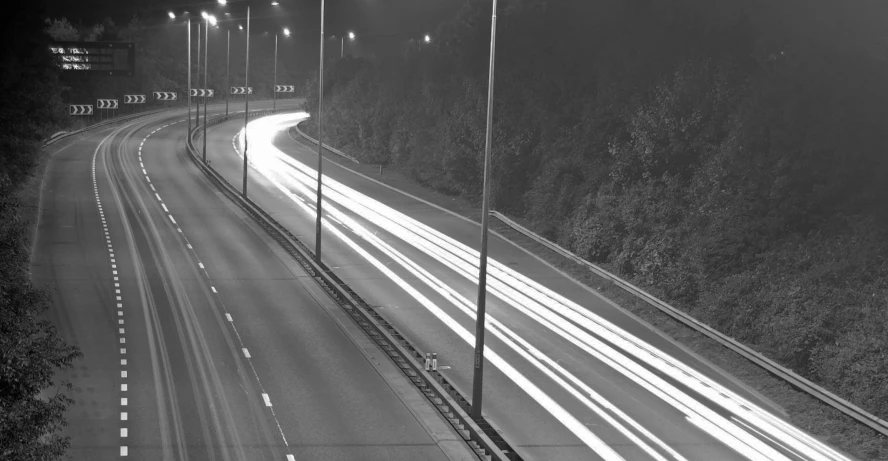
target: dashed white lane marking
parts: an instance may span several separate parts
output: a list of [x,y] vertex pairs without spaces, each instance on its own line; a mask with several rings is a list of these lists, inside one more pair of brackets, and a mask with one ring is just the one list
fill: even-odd
[[[233,322],[233,319],[219,296],[218,292],[215,287],[211,285],[212,292],[216,294],[218,303],[222,308],[227,321],[232,324],[232,329],[238,341],[241,344],[244,355],[248,362],[252,370],[266,407],[268,407],[276,424],[287,451],[289,451],[289,444],[278,419],[271,404],[270,397],[265,393],[258,375],[252,362],[250,353],[246,347],[243,347],[243,341]],[[161,129],[173,124],[186,121],[188,119],[184,119],[169,124],[150,132],[142,141],[138,153],[138,157],[139,163],[146,180],[163,208],[176,228],[177,232],[181,234],[187,246],[203,271],[208,281],[211,281],[208,273],[204,265],[199,259],[194,249],[157,192],[144,166],[141,156],[143,146],[150,136]],[[288,453],[286,456],[287,461],[295,461],[294,455]],[[121,354],[125,353],[125,349],[121,349]],[[126,419],[124,412],[121,419]],[[122,454],[126,447],[121,447]],[[123,390],[126,391],[126,385],[124,384]],[[124,343],[123,337],[120,343]],[[115,269],[114,273],[116,276],[117,272]],[[234,149],[237,150],[236,144]]]
[[[123,307],[120,284],[117,274],[117,270],[116,261],[107,221],[105,217],[103,207],[98,189],[98,184],[96,174],[96,159],[99,147],[97,147],[93,155],[91,167],[92,179],[97,207],[101,221],[103,233],[105,236],[114,283],[114,296],[117,302],[117,307],[118,325],[124,325]],[[121,375],[121,392],[126,392],[127,388],[126,380],[127,378],[127,359],[120,359]],[[120,344],[125,344],[125,328],[119,326],[118,331]],[[120,456],[124,457],[128,456],[128,446],[122,443],[120,445]],[[124,424],[120,429],[120,436],[123,440],[128,437],[128,429]],[[121,407],[128,407],[128,399],[125,397],[121,397]],[[128,421],[128,412],[121,412],[121,421]],[[126,348],[120,348],[120,354],[125,354]]]

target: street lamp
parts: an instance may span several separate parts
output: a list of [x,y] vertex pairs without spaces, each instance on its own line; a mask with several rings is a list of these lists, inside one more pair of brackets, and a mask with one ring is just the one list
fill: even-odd
[[[204,50],[205,54],[204,65],[204,91],[208,91],[208,30],[210,25],[216,25],[216,18],[211,15],[203,15],[206,22],[205,27],[205,43]],[[207,113],[208,95],[204,93],[204,123],[203,146],[203,160],[206,164],[207,148]]]
[[[277,92],[276,77],[277,66],[278,46],[278,38],[279,34],[277,32],[275,35],[274,68],[273,75],[273,111],[276,110],[276,96]],[[285,37],[289,37],[290,33],[289,28],[283,28],[283,33]]]
[[176,17],[175,13],[171,11],[169,11],[168,14],[169,18],[174,20]]
[[[341,56],[339,57],[343,58],[344,56],[344,40],[345,36],[341,36]],[[354,32],[349,31],[348,34],[349,39],[352,41],[356,38]]]
[[[247,150],[248,144],[247,130],[248,120],[249,92],[247,89],[245,96],[244,127],[243,169],[242,192],[244,198],[247,198],[247,185],[248,157]],[[247,8],[247,19],[246,42],[245,76],[245,87],[249,89],[249,48],[250,26],[250,7],[248,3]]]
[[424,42],[426,43],[430,43],[431,39],[429,35],[427,33],[424,37]]
[[317,263],[321,262],[321,237],[322,195],[322,121],[323,99],[324,57],[324,44],[325,40],[324,27],[325,0],[321,0],[320,29],[320,55],[319,78],[318,130],[317,134],[318,140],[317,190],[316,209],[316,241],[315,256]]
[[489,199],[491,159],[493,98],[497,0],[493,0],[493,6],[491,24],[490,58],[489,69],[488,98],[484,169],[482,212],[482,226],[481,245],[479,265],[479,282],[477,302],[476,327],[476,338],[474,362],[473,379],[472,418],[477,421],[482,417],[483,362],[485,323],[486,293],[487,258]]

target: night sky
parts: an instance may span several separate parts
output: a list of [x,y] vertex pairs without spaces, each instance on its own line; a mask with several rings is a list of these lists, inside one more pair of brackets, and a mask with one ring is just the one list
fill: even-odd
[[[326,35],[337,35],[352,29],[362,38],[377,37],[389,35],[416,36],[433,32],[437,25],[453,16],[465,0],[326,0]],[[243,16],[245,1],[231,0],[225,10],[214,1],[150,0],[44,0],[47,15],[51,17],[66,17],[74,24],[87,24],[100,22],[106,17],[111,17],[117,24],[124,24],[135,14],[145,17],[152,16],[161,20],[170,9],[178,14],[189,8],[194,14],[206,9],[221,19],[223,11],[229,11],[235,16]],[[275,11],[271,11],[270,1],[250,0],[254,20],[251,26],[258,32],[288,25],[296,34],[318,34],[320,0],[281,0]]]

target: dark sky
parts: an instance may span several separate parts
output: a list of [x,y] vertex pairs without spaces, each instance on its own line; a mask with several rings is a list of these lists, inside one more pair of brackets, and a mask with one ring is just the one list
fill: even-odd
[[[326,0],[326,35],[340,34],[346,30],[353,30],[360,36],[369,37],[393,34],[413,36],[433,31],[439,23],[452,17],[466,0]],[[144,17],[152,14],[161,19],[169,9],[179,13],[187,9],[197,14],[204,9],[222,19],[222,12],[227,10],[235,16],[244,15],[246,1],[231,0],[225,10],[214,1],[161,0],[44,0],[46,12],[50,17],[66,17],[74,24],[87,24],[99,22],[105,17],[111,17],[117,24],[125,24],[132,15],[137,13]],[[320,0],[279,0],[281,5],[272,12],[269,1],[250,0],[252,7],[254,31],[260,32],[265,29],[287,26],[296,32],[318,35]]]

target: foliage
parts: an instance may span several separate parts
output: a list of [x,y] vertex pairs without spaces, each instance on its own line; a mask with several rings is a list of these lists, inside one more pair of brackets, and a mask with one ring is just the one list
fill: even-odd
[[0,458],[7,460],[38,460],[53,459],[62,455],[69,442],[57,433],[64,424],[64,413],[71,401],[53,380],[55,369],[69,367],[79,353],[65,344],[52,325],[41,315],[48,307],[47,295],[30,283],[28,270],[29,260],[26,223],[21,220],[22,204],[16,199],[21,187],[33,172],[41,144],[51,128],[60,125],[64,112],[60,96],[63,88],[58,77],[58,70],[48,50],[48,37],[42,33],[43,24],[40,13],[29,2],[15,2],[7,6],[8,13],[15,18],[2,32],[4,47],[0,69],[0,90],[5,96],[0,102],[0,124],[4,129],[0,136]]
[[[726,333],[741,340],[883,418],[888,417],[888,281],[888,211],[880,203],[888,192],[888,142],[879,123],[886,119],[888,63],[880,43],[878,12],[844,8],[837,2],[734,2],[719,0],[559,2],[503,0],[498,16],[491,197],[495,208],[528,219],[544,234],[588,259],[605,264]],[[391,165],[432,188],[476,200],[480,198],[485,133],[490,2],[469,1],[454,21],[439,27],[434,44],[387,61],[348,58],[330,62],[325,75],[325,138],[364,161]],[[317,114],[317,80],[307,82],[308,112]]]

